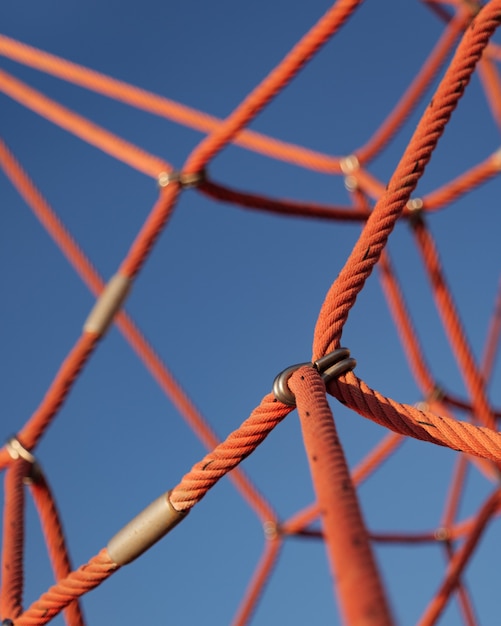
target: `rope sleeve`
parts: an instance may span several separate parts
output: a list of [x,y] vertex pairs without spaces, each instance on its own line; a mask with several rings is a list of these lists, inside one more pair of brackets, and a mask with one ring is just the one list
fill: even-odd
[[120,274],[115,274],[110,280],[91,311],[84,325],[84,331],[95,333],[102,337],[105,334],[115,315],[121,308],[130,290],[132,280]]
[[171,505],[168,492],[155,500],[117,533],[108,543],[107,547],[108,553],[112,561],[120,566],[130,563],[142,554],[162,538],[184,519],[188,512],[178,511]]

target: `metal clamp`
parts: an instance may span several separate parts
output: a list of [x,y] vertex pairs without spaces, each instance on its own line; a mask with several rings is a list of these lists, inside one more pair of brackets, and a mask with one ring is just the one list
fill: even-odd
[[[5,447],[8,453],[13,460],[23,459],[31,465],[29,472],[24,478],[24,482],[28,484],[37,482],[41,476],[41,469],[34,455],[24,447],[18,439],[14,435],[7,440]],[[4,626],[1,623],[0,626]]]
[[346,348],[340,348],[311,363],[307,362],[301,363],[290,366],[277,375],[273,384],[273,392],[277,400],[287,405],[292,406],[296,405],[295,397],[288,385],[288,380],[297,369],[304,366],[310,366],[315,368],[321,374],[322,378],[326,384],[331,380],[340,376],[354,369],[356,365],[356,359],[350,358],[350,351]]
[[36,460],[33,454],[26,449],[14,435],[8,439],[6,443],[6,447],[7,451],[13,460],[17,460],[21,458],[30,463],[35,465]]
[[186,174],[178,170],[174,170],[169,172],[161,172],[157,178],[158,185],[163,188],[174,182],[179,184],[182,188],[193,187],[197,187],[206,177],[205,169],[199,172]]

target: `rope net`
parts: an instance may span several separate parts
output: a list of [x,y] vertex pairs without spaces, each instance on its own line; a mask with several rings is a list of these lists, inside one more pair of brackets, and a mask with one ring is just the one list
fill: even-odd
[[[277,622],[305,623],[304,615],[320,615],[335,593],[328,624],[492,623],[485,578],[495,579],[493,542],[500,506],[501,437],[496,426],[501,409],[494,401],[495,364],[501,329],[501,294],[492,283],[492,268],[476,267],[483,253],[478,227],[493,229],[484,213],[501,167],[500,150],[475,155],[475,126],[453,126],[472,88],[484,97],[484,116],[498,130],[501,120],[500,48],[493,39],[501,18],[501,0],[486,2],[424,0],[420,5],[440,34],[405,90],[364,142],[338,157],[279,140],[248,127],[323,49],[365,13],[360,0],[338,0],[223,120],[1,35],[0,54],[6,66],[45,73],[203,135],[184,151],[184,161],[171,163],[106,128],[23,80],[36,74],[0,70],[0,92],[20,105],[123,164],[118,171],[158,192],[142,224],[107,233],[110,247],[117,237],[122,255],[103,280],[83,251],[91,233],[84,229],[81,248],[59,217],[57,193],[44,191],[44,174],[19,161],[15,146],[0,142],[0,163],[3,173],[93,295],[92,310],[74,323],[55,313],[53,327],[37,326],[37,309],[28,319],[35,332],[47,338],[52,370],[36,382],[24,375],[23,385],[35,388],[39,403],[29,411],[19,387],[15,421],[7,422],[0,462],[4,472],[0,612],[3,623],[22,626],[60,620],[75,626],[92,623],[122,623],[106,594],[110,590],[146,622],[150,588],[166,611],[166,622],[193,623],[189,607],[176,607],[179,590],[189,586],[196,605],[207,604],[208,623],[271,623],[268,606],[274,593],[284,605]],[[222,246],[236,206],[247,209],[244,220],[262,220],[278,255],[287,250],[301,262],[275,257],[274,292],[286,310],[314,297],[310,282],[320,274],[328,293],[311,304],[303,320],[314,347],[285,382],[294,399],[290,405],[270,390],[276,372],[301,358],[299,332],[277,315],[271,345],[259,352],[260,322],[247,345],[238,335],[252,333],[248,327],[228,328],[228,336],[208,335],[203,318],[222,283],[206,286],[203,257],[197,259],[196,236],[162,258],[161,233],[176,229],[176,216],[194,202],[215,213]],[[222,179],[219,159],[238,148],[289,170],[344,183],[310,199],[278,199],[280,182],[250,191]],[[133,381],[152,375],[151,395],[161,390],[195,436],[164,416],[147,417],[148,400],[135,399],[136,423],[124,423],[85,391],[92,377],[130,404],[139,391],[119,377],[120,361],[129,362],[128,344],[138,359],[129,367]],[[170,354],[153,320],[148,341],[138,325],[150,305],[169,327],[170,341],[180,332],[190,371],[180,372],[181,386],[159,354]],[[440,145],[449,126],[460,133],[471,162],[460,172],[453,172]],[[459,250],[463,263],[457,270],[438,254],[442,244],[450,244],[463,215],[471,247]],[[338,375],[312,365],[346,344],[359,365]],[[168,300],[161,296],[163,273],[187,275],[191,281]],[[292,246],[308,236],[308,217],[320,230],[318,255],[305,254]],[[255,297],[251,276],[234,277],[231,258],[221,267],[226,291],[237,281]],[[98,532],[99,546],[70,531],[76,517]],[[478,287],[490,294],[489,315],[468,308]],[[180,328],[187,291],[200,327]],[[388,306],[387,322],[375,328],[373,315],[382,294]],[[433,304],[413,301],[413,286],[425,283]],[[264,320],[274,305],[265,292],[254,308]],[[83,427],[87,410],[98,415],[99,431],[92,435]],[[391,148],[397,155],[391,171],[383,173],[380,159]],[[233,252],[253,250],[267,262],[266,251],[239,240]],[[201,415],[204,393],[209,414],[231,414],[221,422]],[[133,472],[141,465],[152,479],[139,485]],[[237,344],[238,361],[228,364],[229,344]],[[473,285],[461,280],[472,264],[476,273]],[[258,371],[246,352],[252,348],[263,365]],[[132,600],[124,598],[125,583],[137,590]],[[51,448],[51,433],[69,442]],[[134,429],[133,443],[126,444],[121,432]],[[37,563],[44,551],[53,573]],[[201,560],[201,543],[208,547],[211,561]],[[203,528],[204,517],[221,531]],[[44,269],[48,283],[56,265]],[[93,186],[91,173],[85,172],[85,185]],[[240,515],[248,524],[239,532]]]

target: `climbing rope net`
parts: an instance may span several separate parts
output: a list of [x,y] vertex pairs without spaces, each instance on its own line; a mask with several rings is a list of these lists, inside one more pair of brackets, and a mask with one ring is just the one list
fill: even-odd
[[[85,624],[80,598],[130,563],[140,557],[179,524],[176,534],[189,544],[189,535],[180,535],[188,514],[225,475],[264,528],[263,550],[239,605],[235,603],[233,624],[249,624],[273,579],[272,573],[293,538],[325,548],[333,578],[334,593],[342,624],[394,624],[392,586],[384,583],[378,562],[383,545],[425,547],[444,553],[443,567],[433,563],[435,591],[429,595],[416,624],[435,625],[454,606],[454,623],[477,624],[483,607],[477,605],[466,576],[482,540],[501,510],[499,479],[501,437],[495,427],[500,411],[489,398],[501,325],[501,291],[495,299],[481,358],[471,347],[429,224],[446,209],[451,213],[466,194],[470,197],[501,171],[501,152],[495,151],[427,193],[421,193],[417,187],[457,106],[475,76],[496,125],[501,125],[501,82],[497,66],[501,49],[492,38],[501,19],[501,0],[493,0],[483,6],[471,0],[423,1],[433,18],[443,25],[443,32],[408,88],[367,142],[344,157],[336,157],[287,143],[247,129],[251,122],[358,10],[361,0],[339,0],[224,121],[0,35],[0,56],[205,134],[179,169],[66,107],[6,71],[0,70],[0,90],[13,100],[158,183],[158,198],[111,279],[104,282],[11,150],[0,142],[0,166],[96,299],[79,335],[61,363],[34,413],[19,423],[14,437],[5,432],[6,443],[0,451],[0,465],[4,471],[0,613],[4,625],[46,624],[61,613],[71,626]],[[256,408],[221,441],[123,307],[178,203],[187,190],[214,201],[280,215],[359,224],[360,234],[327,292],[316,321],[311,359],[283,370]],[[58,417],[84,372],[92,371],[94,354],[111,338],[105,336],[114,325],[208,451],[191,467],[187,464],[157,498],[123,526],[118,523],[105,546],[76,568],[72,564],[60,514],[37,448],[50,437]],[[397,454],[403,455],[413,439],[418,440],[424,483],[438,480],[427,474],[426,460],[433,450],[455,456],[450,481],[432,528],[373,532],[371,516],[361,514],[360,485],[370,484]],[[400,402],[400,391],[391,387],[387,397],[356,375],[369,355],[351,354],[340,339],[351,310],[375,268],[421,401]],[[281,199],[230,187],[213,179],[210,166],[218,154],[232,143],[270,159],[344,180],[346,205]],[[240,465],[292,411],[297,411],[316,499],[288,516],[280,516]],[[398,221],[409,229],[459,373],[464,395],[439,377],[426,358],[425,342],[415,330],[416,307],[408,308],[387,243]],[[53,570],[54,584],[28,605],[24,599],[25,508],[33,500]],[[376,442],[350,470],[333,415],[349,411],[351,433],[363,417],[379,425]],[[423,103],[416,127],[391,175],[385,180],[368,169]],[[466,499],[468,475],[484,481],[477,499]],[[191,569],[200,568],[195,551],[184,550]],[[379,377],[393,374],[382,353]],[[362,317],[370,325],[371,305],[362,300]],[[407,565],[401,560],[392,566],[404,576]],[[225,592],[212,601],[231,603]],[[175,581],[168,584],[175,598]],[[120,449],[120,436],[111,447]],[[93,473],[92,464],[80,471]],[[32,568],[26,563],[27,583]]]

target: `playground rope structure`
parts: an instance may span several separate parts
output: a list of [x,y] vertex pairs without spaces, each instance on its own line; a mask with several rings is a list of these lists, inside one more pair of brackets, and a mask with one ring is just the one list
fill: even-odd
[[[249,624],[287,537],[308,535],[310,523],[319,518],[343,624],[380,626],[394,624],[389,597],[373,554],[372,540],[361,511],[356,487],[380,467],[407,437],[449,448],[460,453],[445,514],[437,530],[421,540],[442,543],[447,562],[442,584],[421,615],[420,626],[436,624],[452,598],[457,597],[464,624],[476,624],[471,598],[462,577],[487,526],[501,511],[501,434],[495,429],[501,410],[491,404],[486,387],[493,371],[501,329],[501,290],[496,301],[481,364],[476,362],[447,282],[427,217],[501,172],[501,155],[498,151],[428,195],[418,198],[412,195],[474,72],[478,75],[495,118],[501,110],[501,83],[496,66],[501,50],[491,39],[501,21],[501,0],[492,0],[483,7],[473,1],[453,0],[446,9],[434,0],[424,2],[444,22],[444,33],[402,98],[367,143],[346,157],[333,157],[247,130],[250,123],[357,10],[362,0],[337,0],[321,19],[224,121],[93,71],[1,35],[0,55],[129,105],[206,133],[179,169],[74,112],[1,69],[0,91],[71,133],[158,182],[158,198],[113,277],[103,281],[5,143],[0,140],[0,166],[96,298],[96,304],[36,410],[0,450],[0,466],[5,472],[0,604],[0,617],[5,625],[43,625],[63,611],[68,625],[83,626],[85,620],[78,599],[142,554],[176,526],[222,477],[227,475],[267,530],[262,556],[232,623]],[[122,306],[186,188],[219,201],[283,215],[360,222],[362,232],[323,301],[314,331],[311,361],[291,368],[281,379],[281,392],[266,390],[261,403],[221,442]],[[183,477],[116,534],[100,552],[74,570],[54,497],[36,455],[38,443],[45,437],[84,367],[88,365],[111,324],[116,326],[208,451]],[[400,403],[370,388],[354,371],[355,362],[341,346],[343,328],[361,290],[376,266],[409,366],[425,401],[417,405]],[[429,279],[436,306],[469,396],[464,400],[437,383],[426,361],[387,250],[387,241],[398,220],[407,220]],[[352,204],[340,206],[277,199],[233,189],[211,179],[210,162],[230,143],[295,166],[344,178]],[[317,501],[286,521],[281,519],[239,466],[279,423],[297,408]],[[54,573],[55,584],[27,607],[23,594],[24,509],[28,493],[35,503]],[[336,401],[390,431],[356,468],[350,471],[335,424]],[[383,183],[368,171],[369,164],[387,145],[423,98],[440,71],[443,75],[391,177]],[[472,463],[496,484],[494,490],[469,520],[458,522],[457,511],[467,463]],[[458,421],[456,408],[469,417]]]

